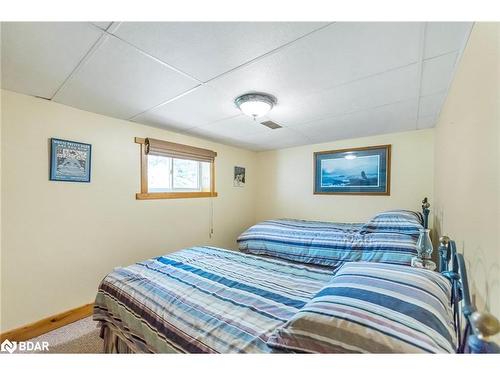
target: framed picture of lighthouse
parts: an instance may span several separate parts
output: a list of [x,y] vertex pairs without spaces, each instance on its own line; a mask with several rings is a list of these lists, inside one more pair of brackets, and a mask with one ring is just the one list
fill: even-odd
[[55,138],[51,138],[50,143],[50,171],[49,180],[54,181],[83,182],[90,182],[91,164],[91,145],[89,144],[65,140]]
[[324,151],[314,153],[314,194],[382,195],[390,195],[391,145],[376,146],[336,150]]

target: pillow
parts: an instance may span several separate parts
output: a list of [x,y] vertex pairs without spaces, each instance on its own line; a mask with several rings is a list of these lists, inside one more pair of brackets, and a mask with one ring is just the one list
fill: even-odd
[[241,234],[237,239],[240,251],[257,255],[264,255],[304,263],[332,267],[338,267],[346,262],[361,261],[380,262],[410,265],[412,257],[417,256],[416,237],[398,233],[368,232],[364,233],[360,232],[364,224],[331,223],[284,219],[263,221],[251,227]]
[[365,224],[363,226],[360,233],[371,233],[375,232],[382,233],[392,233],[405,234],[415,236],[419,236],[420,229],[423,229],[423,219],[422,214],[416,212],[404,210],[393,210],[387,211],[378,214]]
[[451,287],[447,279],[433,271],[405,266],[365,262],[345,263],[330,281],[301,309],[286,323],[275,330],[266,343],[271,347],[287,351],[313,353],[454,353],[457,345],[450,299]]

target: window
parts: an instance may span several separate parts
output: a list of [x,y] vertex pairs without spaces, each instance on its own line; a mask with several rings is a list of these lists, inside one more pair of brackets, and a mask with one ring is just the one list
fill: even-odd
[[147,139],[136,138],[136,143],[141,144],[141,192],[136,194],[137,199],[158,199],[204,197],[212,197],[216,196],[214,180],[216,153],[209,150],[163,141],[146,138]]
[[153,155],[148,155],[148,192],[168,192],[179,191],[183,192],[204,191],[210,191],[210,163],[194,160],[173,158]]

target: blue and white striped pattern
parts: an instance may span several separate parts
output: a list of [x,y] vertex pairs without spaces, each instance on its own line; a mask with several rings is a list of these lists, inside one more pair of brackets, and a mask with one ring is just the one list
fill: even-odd
[[423,217],[421,213],[404,210],[394,210],[390,211],[382,212],[378,214],[365,224],[362,227],[361,231],[365,233],[377,232],[382,233],[392,233],[405,234],[415,236],[419,236],[419,232],[423,227]]
[[358,262],[345,264],[325,287],[286,324],[278,329],[270,338],[268,344],[273,347],[283,350],[317,353],[354,352],[382,353],[455,353],[456,343],[450,299],[451,291],[450,283],[441,275],[432,271],[404,266],[375,263]]
[[114,270],[101,282],[95,303],[94,320],[112,323],[139,352],[185,352],[196,353],[271,352],[266,342],[273,330],[287,321],[317,293],[332,277],[332,270],[319,267],[314,267],[273,259],[243,254],[233,251],[209,247],[195,247]]
[[238,239],[239,249],[244,252],[260,255],[266,255],[306,263],[335,267],[341,266],[344,262],[361,261],[379,262],[410,265],[412,256],[417,255],[416,246],[418,236],[407,233],[387,232],[367,230],[364,224],[352,224],[321,222],[286,219],[264,221],[253,226],[240,235]]

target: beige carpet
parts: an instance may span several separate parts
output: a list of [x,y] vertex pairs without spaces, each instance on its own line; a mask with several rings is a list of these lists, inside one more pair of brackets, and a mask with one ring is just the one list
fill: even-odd
[[[49,352],[34,352],[37,353],[102,353],[103,347],[103,341],[99,336],[99,330],[96,322],[92,320],[92,317],[88,317],[45,334],[30,340],[32,342],[40,342],[45,341],[49,343]],[[21,353],[20,351],[16,351],[17,353]]]

